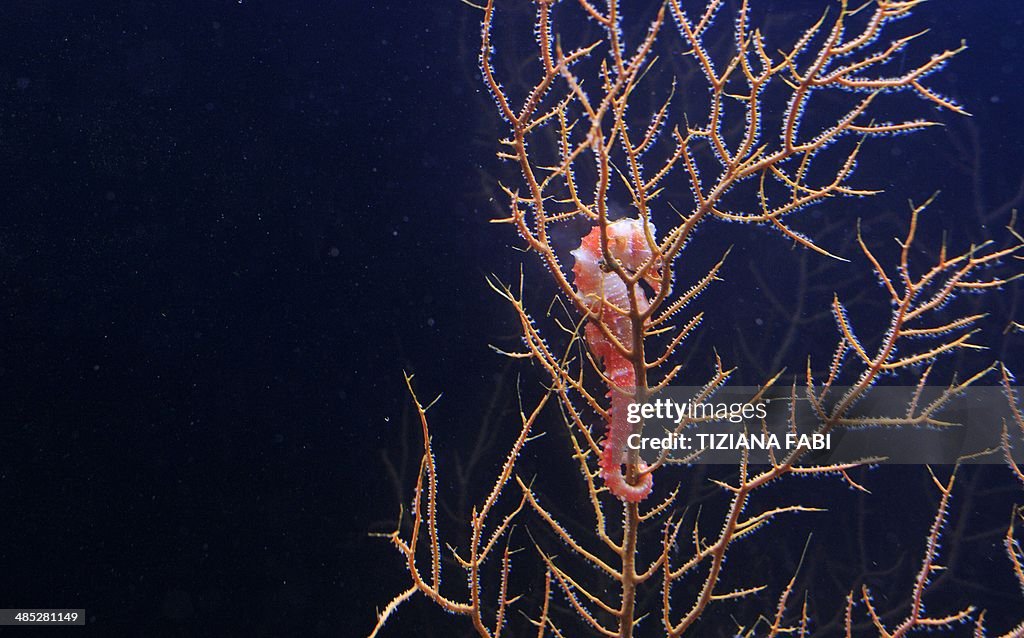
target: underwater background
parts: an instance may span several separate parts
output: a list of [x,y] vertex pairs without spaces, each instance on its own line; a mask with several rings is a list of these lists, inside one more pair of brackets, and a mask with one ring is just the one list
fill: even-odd
[[[503,130],[477,68],[480,11],[455,0],[432,2],[71,2],[14,0],[0,5],[0,516],[0,607],[86,608],[89,635],[203,636],[364,635],[372,628],[375,610],[408,585],[399,555],[376,533],[390,531],[409,496],[420,449],[402,373],[414,373],[423,400],[443,392],[432,423],[441,461],[487,424],[516,419],[515,388],[537,386],[536,369],[511,366],[487,344],[514,350],[518,337],[516,319],[484,279],[517,280],[522,259],[510,230],[487,221],[506,212],[496,182],[511,169],[493,157]],[[857,206],[861,217],[876,207],[893,212],[942,190],[931,211],[933,239],[999,227],[1023,198],[1024,6],[1011,2],[934,0],[912,17],[935,47],[969,46],[941,76],[941,88],[974,115],[888,146],[867,147],[855,181],[887,192]],[[453,635],[443,614],[411,603],[385,635]],[[769,344],[785,323],[759,314],[755,300],[718,299],[722,311],[751,319],[750,339]],[[926,533],[931,503],[888,510],[880,542],[896,542],[908,517],[914,539]],[[804,24],[818,16],[826,2],[764,2]],[[728,354],[736,320],[710,325],[708,340]],[[485,478],[504,456],[503,442],[475,461]],[[1019,334],[995,356],[1012,364],[1024,361]],[[1006,297],[1003,314],[1023,320],[1015,295]],[[751,263],[757,248],[737,247],[737,263]],[[989,605],[1016,606],[1010,590]],[[978,493],[1006,478],[978,478]]]

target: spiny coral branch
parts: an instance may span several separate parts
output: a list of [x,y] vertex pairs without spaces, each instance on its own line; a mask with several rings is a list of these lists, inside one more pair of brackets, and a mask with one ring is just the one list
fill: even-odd
[[[853,7],[841,0],[778,43],[760,24],[752,1],[709,0],[693,12],[680,0],[668,0],[639,18],[617,0],[534,0],[534,52],[519,62],[536,75],[524,86],[506,87],[493,40],[505,18],[493,0],[481,8],[480,74],[507,129],[496,156],[514,172],[499,186],[509,209],[493,222],[508,224],[551,275],[547,285],[521,273],[517,291],[493,278],[487,282],[511,307],[522,334],[522,351],[494,350],[537,365],[547,390],[533,411],[521,411],[518,435],[486,496],[471,513],[466,547],[451,552],[468,590],[462,597],[442,593],[442,535],[437,519],[438,481],[426,412],[407,382],[421,426],[423,454],[413,493],[410,528],[387,535],[404,560],[412,584],[379,613],[378,629],[416,592],[447,611],[467,617],[479,636],[498,636],[520,613],[538,637],[592,634],[629,638],[657,622],[666,637],[702,630],[708,609],[750,600],[763,604],[758,621],[740,625],[739,635],[806,636],[813,629],[808,592],[799,606],[796,574],[776,597],[762,581],[728,582],[722,577],[728,556],[781,518],[825,515],[825,510],[802,498],[766,505],[756,495],[793,477],[830,477],[861,494],[871,493],[851,472],[859,463],[811,463],[806,445],[769,455],[769,462],[754,466],[745,452],[734,475],[715,474],[700,482],[719,509],[715,520],[686,496],[694,473],[680,467],[696,460],[658,457],[648,466],[623,440],[645,426],[625,421],[624,409],[683,379],[704,379],[694,398],[705,401],[719,394],[737,370],[717,350],[705,353],[709,369],[698,374],[688,363],[714,313],[710,308],[679,316],[717,282],[743,290],[725,255],[687,250],[707,233],[731,233],[729,222],[760,225],[815,258],[876,277],[886,327],[872,335],[851,297],[825,280],[832,302],[816,310],[834,316],[837,341],[823,373],[816,372],[809,352],[803,381],[790,382],[788,428],[795,431],[797,402],[807,401],[819,435],[844,427],[945,426],[941,413],[952,399],[997,370],[1013,408],[1003,439],[1007,463],[1023,484],[1024,474],[1011,453],[1009,431],[1024,427],[1008,368],[993,363],[943,381],[936,398],[925,399],[924,389],[944,358],[980,350],[988,312],[945,312],[963,293],[993,294],[1020,277],[1004,265],[1024,257],[1024,237],[1011,226],[999,239],[954,250],[942,244],[922,269],[919,226],[928,203],[913,205],[894,257],[862,234],[860,220],[848,231],[856,258],[830,246],[822,225],[800,214],[833,199],[872,196],[880,191],[856,181],[857,165],[894,136],[928,130],[937,124],[912,112],[888,122],[880,119],[889,95],[903,92],[929,107],[965,115],[965,109],[930,86],[931,79],[965,49],[963,43],[919,58],[924,32],[898,32],[899,26],[924,0],[871,0]],[[923,601],[939,563],[939,548],[957,471],[944,482],[931,475],[940,497],[904,619],[893,625],[867,587],[853,588],[839,613],[850,637],[857,615],[884,637],[971,621],[983,636],[985,614],[970,606],[939,617],[926,615]],[[544,405],[558,404],[582,510],[558,487],[527,477],[520,459]],[[512,577],[512,528],[521,522],[529,531],[543,588],[528,611]],[[913,395],[902,414],[863,416],[853,412],[883,378],[897,374],[909,380]],[[1018,511],[1005,536],[1006,556],[1024,589]],[[528,313],[524,290],[556,294],[546,316]],[[751,400],[760,400],[784,375],[775,367],[760,377]],[[704,427],[705,419],[684,417],[675,431]],[[771,250],[767,240],[752,253]]]

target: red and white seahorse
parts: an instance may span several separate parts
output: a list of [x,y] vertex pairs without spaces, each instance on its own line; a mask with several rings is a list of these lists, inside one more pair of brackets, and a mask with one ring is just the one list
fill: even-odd
[[[607,429],[599,462],[600,474],[611,493],[627,503],[639,502],[649,495],[653,486],[653,479],[644,461],[638,460],[639,480],[635,485],[628,483],[622,471],[622,464],[627,462],[627,439],[635,427],[627,422],[627,406],[634,398],[636,380],[634,368],[592,319],[585,326],[585,338],[591,352],[601,363],[604,374],[610,385],[607,396],[610,400]],[[571,252],[575,259],[573,283],[580,298],[593,313],[600,313],[600,320],[625,348],[632,349],[633,343],[631,320],[621,312],[630,310],[630,303],[626,286],[619,275],[605,265],[601,244],[601,227],[595,227],[582,241],[579,248]],[[610,256],[618,260],[627,272],[636,272],[650,261],[652,253],[641,221],[637,219],[622,219],[606,225]],[[642,287],[636,286],[636,301],[639,311],[644,312],[650,303]]]

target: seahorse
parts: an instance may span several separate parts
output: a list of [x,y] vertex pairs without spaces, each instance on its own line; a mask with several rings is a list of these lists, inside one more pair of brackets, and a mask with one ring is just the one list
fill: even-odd
[[[636,485],[629,484],[621,471],[627,455],[626,442],[634,427],[627,420],[627,411],[636,383],[634,368],[596,324],[598,320],[590,319],[585,328],[585,339],[591,352],[600,362],[609,385],[607,395],[610,400],[606,435],[599,461],[600,475],[610,492],[625,502],[635,503],[647,498],[653,487],[653,479],[644,462],[639,461],[640,479]],[[633,348],[631,320],[621,312],[629,310],[630,304],[626,286],[618,274],[605,266],[601,245],[601,227],[596,227],[582,239],[580,248],[570,252],[575,259],[573,270],[576,293],[591,312],[600,313],[600,320],[624,347]],[[651,259],[652,253],[641,221],[637,219],[622,219],[606,225],[610,253],[628,271],[636,272]],[[647,309],[649,301],[643,289],[638,285],[636,302],[641,313]]]

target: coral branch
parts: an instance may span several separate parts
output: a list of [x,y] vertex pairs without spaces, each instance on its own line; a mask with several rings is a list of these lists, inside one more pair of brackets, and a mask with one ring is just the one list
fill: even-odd
[[[880,456],[815,462],[805,442],[754,461],[746,448],[736,468],[689,467],[702,455],[642,457],[628,442],[646,427],[629,409],[674,384],[688,384],[696,401],[711,400],[741,373],[709,329],[730,320],[711,305],[692,311],[714,284],[777,313],[795,313],[781,345],[766,330],[734,330],[746,346],[758,340],[769,355],[755,365],[752,403],[786,388],[784,426],[795,434],[798,408],[808,407],[814,436],[855,428],[948,427],[943,411],[959,396],[997,375],[1010,405],[1001,451],[1013,478],[1024,483],[1011,443],[1024,423],[1009,368],[993,360],[959,361],[984,354],[994,311],[961,302],[962,297],[987,300],[1016,282],[1024,239],[1011,225],[989,241],[957,247],[931,246],[922,226],[932,199],[911,207],[895,246],[829,202],[880,193],[857,179],[857,167],[896,136],[933,130],[928,110],[967,114],[963,107],[932,88],[932,79],[964,50],[964,44],[929,51],[925,31],[899,30],[924,0],[871,0],[853,7],[845,0],[796,25],[765,21],[755,0],[708,0],[694,10],[684,0],[667,0],[648,12],[617,0],[534,0],[532,51],[496,54],[494,42],[509,37],[517,14],[489,0],[481,9],[480,71],[505,128],[496,154],[509,170],[499,186],[508,210],[492,221],[512,226],[523,250],[547,269],[549,280],[524,267],[516,290],[492,277],[487,282],[509,304],[522,337],[522,348],[493,349],[543,376],[543,396],[532,410],[521,411],[518,431],[487,493],[471,512],[460,549],[448,544],[438,515],[439,481],[425,407],[406,378],[420,426],[423,451],[406,526],[386,535],[403,560],[411,585],[381,610],[374,636],[416,592],[443,610],[465,617],[478,636],[497,636],[517,625],[540,636],[720,635],[709,610],[753,612],[727,630],[734,636],[860,635],[864,631],[889,637],[965,623],[984,636],[986,614],[967,602],[942,615],[927,614],[924,601],[948,557],[940,551],[959,468],[921,492],[921,500],[939,492],[920,567],[901,607],[871,595],[879,589],[844,572],[831,625],[796,570],[787,583],[725,566],[760,534],[773,534],[782,521],[832,517],[813,491],[792,487],[800,478],[825,477],[857,497],[876,496],[855,469],[878,462]],[[815,307],[802,296],[795,309],[764,285],[776,263],[772,250],[802,249],[805,263],[790,283],[800,296],[811,288],[824,296]],[[859,412],[886,376],[906,385],[911,396],[893,415]],[[1024,587],[1019,505],[1003,537],[1006,569]],[[554,482],[548,453],[561,444],[574,487]],[[524,459],[523,451],[538,437],[548,404],[562,423],[536,443],[545,453]],[[710,418],[685,415],[666,433],[705,432]],[[834,318],[834,340],[804,329],[808,316]],[[784,377],[782,349],[806,343],[797,371]],[[764,545],[767,562],[780,558],[792,540],[781,534]],[[530,559],[537,584],[525,588],[511,568]],[[533,294],[555,295],[546,312],[527,311]],[[852,294],[838,280],[859,281],[859,275],[879,283]],[[749,256],[753,278],[735,273],[736,254]],[[530,533],[528,551],[517,548],[514,527]],[[463,590],[441,580],[454,569],[463,578]],[[765,417],[743,424],[748,431],[768,431]],[[740,224],[765,228],[756,240]],[[508,63],[531,79],[510,77]],[[1004,636],[1024,636],[1021,624]]]

